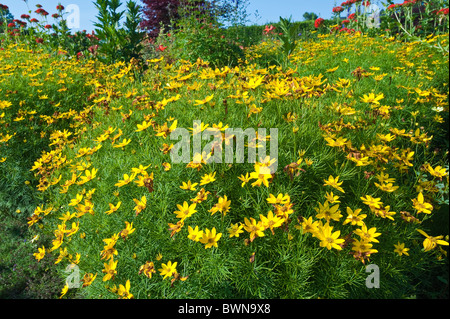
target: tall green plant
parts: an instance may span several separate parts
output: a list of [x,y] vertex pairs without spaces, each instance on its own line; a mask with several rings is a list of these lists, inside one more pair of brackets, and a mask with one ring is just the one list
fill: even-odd
[[[127,3],[127,11],[118,11],[122,4],[119,0],[96,0],[95,5],[99,12],[97,18],[99,22],[95,23],[96,31],[97,35],[101,42],[99,47],[100,59],[107,63],[113,63],[119,61],[127,61],[140,56],[141,44],[144,34],[139,31],[139,24],[141,20],[139,7],[134,1],[130,0]],[[122,28],[120,25],[121,21],[125,14],[126,18]]]
[[280,17],[279,26],[282,32],[279,34],[279,38],[281,41],[281,49],[286,59],[292,54],[295,49],[297,45],[298,31],[299,30],[298,25],[293,24],[291,21],[291,17],[287,19]]

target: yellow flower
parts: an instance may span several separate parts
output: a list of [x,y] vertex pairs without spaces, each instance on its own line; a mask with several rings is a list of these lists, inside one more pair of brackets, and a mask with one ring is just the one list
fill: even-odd
[[330,207],[328,202],[326,201],[323,206],[320,202],[319,204],[319,208],[314,208],[318,213],[315,217],[319,219],[323,218],[327,220],[327,222],[329,222],[331,218],[332,219],[336,221],[340,221],[339,220],[342,216],[339,209],[339,204],[333,205],[335,206]]
[[38,253],[34,253],[33,255],[38,262],[42,259],[44,258],[45,254],[45,248],[43,245],[42,248],[38,248]]
[[114,205],[110,203],[108,203],[110,209],[108,211],[104,212],[109,215],[114,212],[118,210],[118,209],[121,205],[121,201],[120,201],[115,205]]
[[71,199],[70,203],[67,205],[71,206],[75,206],[78,205],[79,201],[80,203],[83,197],[84,196],[80,194],[76,194],[76,198],[75,199]]
[[368,242],[374,242],[378,243],[379,241],[375,238],[381,235],[381,233],[376,233],[376,228],[374,227],[367,229],[367,225],[363,224],[360,229],[355,230],[354,233],[359,236],[360,236],[362,240],[364,240]]
[[400,256],[404,255],[402,254],[409,256],[409,253],[407,252],[409,249],[410,248],[406,248],[404,243],[399,243],[398,241],[397,245],[394,244],[395,249],[393,250]]
[[176,268],[177,264],[177,262],[173,263],[170,261],[169,260],[167,264],[162,263],[162,268],[160,269],[158,269],[161,275],[165,277],[162,278],[165,279],[168,277],[171,277],[177,274]]
[[140,266],[139,270],[139,274],[144,273],[144,275],[150,279],[152,278],[152,274],[157,272],[156,271],[154,268],[154,264],[153,262],[149,262],[147,261],[144,265]]
[[431,165],[429,164],[425,166],[426,170],[433,176],[440,178],[444,177],[447,175],[447,171],[446,168],[440,167],[442,166],[437,166],[433,169]]
[[207,102],[211,101],[214,96],[214,94],[211,95],[206,97],[205,99],[201,100],[195,100],[195,102],[194,106],[202,105],[207,103]]
[[343,193],[345,193],[344,189],[341,187],[340,186],[344,182],[338,182],[339,178],[339,176],[338,175],[335,179],[331,174],[328,179],[329,180],[324,180],[325,183],[324,186],[329,186],[333,187],[338,190],[342,192]]
[[190,179],[186,184],[186,182],[182,182],[182,186],[179,186],[181,189],[194,191],[196,190],[195,187],[199,184],[197,183],[191,183]]
[[187,237],[192,240],[195,241],[199,241],[200,239],[203,235],[203,231],[202,231],[198,229],[198,225],[197,227],[196,225],[194,230],[191,226],[188,226],[188,230],[189,234]]
[[277,197],[271,194],[269,194],[269,198],[267,198],[267,202],[270,204],[286,204],[290,203],[290,198],[289,194],[282,195],[284,194],[281,193],[277,195]]
[[417,199],[412,199],[414,209],[418,210],[417,211],[417,213],[420,213],[431,214],[433,207],[430,203],[424,202],[424,198],[422,193],[421,191],[418,195]]
[[260,214],[260,219],[264,228],[267,229],[268,227],[271,231],[273,235],[274,233],[273,228],[276,228],[281,226],[285,220],[284,218],[281,218],[275,215],[275,217],[272,211],[269,211],[267,217]]
[[379,209],[383,203],[382,203],[380,198],[373,198],[372,196],[368,195],[365,196],[367,197],[360,197],[364,204],[368,205],[371,209],[377,208]]
[[311,215],[308,219],[304,218],[301,224],[302,225],[297,225],[294,227],[300,230],[300,228],[303,232],[304,233],[309,233],[314,234],[319,231],[318,224],[319,226],[319,221],[314,221],[314,223]]
[[220,238],[221,238],[222,234],[223,233],[217,233],[216,235],[216,231],[215,227],[210,231],[207,227],[200,240],[200,242],[204,244],[205,244],[205,249],[210,248],[213,246],[216,247],[218,247],[217,243]]
[[94,276],[92,273],[86,273],[81,280],[83,281],[83,283],[82,287],[86,287],[92,284],[95,279],[96,279],[97,275],[97,272]]
[[117,273],[116,269],[118,261],[115,261],[115,263],[112,257],[107,265],[105,262],[104,266],[105,268],[101,271],[107,274],[103,277],[103,281],[106,281],[112,279]]
[[125,137],[121,142],[113,146],[115,148],[122,148],[129,144],[131,141],[131,139],[128,139],[128,141]]
[[200,182],[200,186],[205,185],[212,182],[216,180],[215,178],[216,172],[214,172],[210,174],[206,174],[203,176],[202,177]]
[[342,247],[339,245],[344,243],[345,241],[346,240],[339,238],[340,234],[340,230],[333,232],[332,233],[333,227],[334,226],[330,226],[328,222],[322,227],[319,227],[319,229],[316,236],[321,241],[320,244],[321,247],[326,247],[329,251],[333,248],[337,250],[342,250]]
[[120,296],[124,299],[132,299],[134,296],[129,292],[130,288],[130,282],[131,281],[127,280],[124,286],[120,284],[117,292],[119,296]]
[[145,196],[143,196],[142,195],[141,200],[135,199],[133,199],[136,205],[134,209],[136,212],[136,216],[140,213],[146,208],[147,200]]
[[181,219],[182,221],[187,218],[191,216],[196,212],[198,212],[194,209],[196,208],[196,203],[194,203],[190,205],[185,201],[184,201],[183,205],[181,205],[177,204],[177,208],[179,209],[173,212],[176,214],[176,217]]
[[135,228],[133,228],[133,224],[132,222],[130,223],[126,221],[125,222],[126,228],[124,229],[120,232],[120,236],[124,239],[128,237],[128,235],[132,234],[135,230]]
[[369,93],[369,95],[362,95],[364,96],[360,98],[362,102],[368,103],[379,104],[381,103],[377,102],[384,98],[384,94],[382,93],[381,93],[376,96],[375,95],[374,93]]
[[245,176],[243,175],[239,176],[238,179],[240,179],[242,182],[241,187],[244,187],[246,183],[248,183],[250,180],[249,174],[247,172]]
[[438,236],[434,237],[430,236],[423,231],[424,230],[417,229],[416,230],[424,236],[426,237],[426,238],[423,243],[424,250],[425,252],[433,249],[438,245],[436,244],[448,246],[450,244],[449,243],[443,240],[442,241],[443,236]]
[[135,179],[136,175],[134,172],[130,177],[128,174],[124,174],[123,177],[124,177],[123,180],[119,180],[114,186],[122,187],[122,186],[126,185],[131,182]]
[[218,203],[214,205],[215,206],[208,211],[212,213],[210,214],[213,215],[218,211],[222,213],[225,216],[228,211],[230,210],[230,206],[231,200],[227,200],[227,196],[225,194],[224,196],[219,198]]
[[242,227],[243,229],[244,225],[240,223],[235,223],[237,224],[231,224],[231,227],[228,229],[229,235],[230,238],[235,237],[239,237],[239,234],[242,233],[243,233]]
[[250,233],[250,239],[251,243],[256,237],[263,237],[264,235],[264,226],[263,226],[261,221],[257,222],[254,218],[250,218],[250,220],[246,218],[244,218],[245,226],[244,224],[244,229],[248,232]]
[[144,120],[142,123],[143,124],[137,124],[137,130],[134,131],[137,132],[138,132],[146,130],[146,129],[152,125],[152,122],[150,121],[148,122]]
[[67,282],[62,289],[61,294],[59,298],[60,299],[67,293],[69,288]]
[[363,219],[367,217],[367,215],[365,214],[361,214],[360,216],[361,209],[357,209],[353,211],[350,207],[347,207],[347,213],[348,215],[346,219],[344,220],[343,225],[350,223],[352,226],[357,225],[357,226],[361,226],[364,224]]

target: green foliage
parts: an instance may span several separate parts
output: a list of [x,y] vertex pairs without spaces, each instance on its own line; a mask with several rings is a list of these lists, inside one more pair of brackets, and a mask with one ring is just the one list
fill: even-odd
[[193,2],[189,1],[179,8],[179,14],[182,18],[176,22],[177,28],[170,40],[171,44],[168,51],[172,59],[177,60],[182,59],[194,62],[199,58],[209,62],[212,65],[218,67],[237,65],[238,61],[244,57],[243,51],[236,43],[231,41],[227,35],[226,30],[222,28],[215,17],[203,12],[196,11],[195,1]]
[[298,35],[299,26],[294,25],[291,21],[291,18],[287,19],[280,17],[279,27],[281,32],[278,36],[281,41],[281,49],[286,59],[293,53],[296,48]]
[[[120,0],[96,0],[95,5],[99,12],[97,17],[98,21],[94,24],[97,28],[96,33],[100,40],[99,53],[99,59],[107,63],[114,63],[118,61],[128,61],[140,58],[142,48],[141,44],[144,34],[137,29],[141,20],[139,6],[132,0],[127,1],[127,11],[118,11],[121,5]],[[122,28],[121,26],[121,20],[126,13],[126,20]]]

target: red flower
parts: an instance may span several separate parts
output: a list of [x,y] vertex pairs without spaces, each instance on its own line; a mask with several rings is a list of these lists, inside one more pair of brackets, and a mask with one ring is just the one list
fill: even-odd
[[59,5],[55,8],[60,11],[64,10],[64,6],[60,5]]
[[44,26],[46,29],[51,29],[52,27],[52,26],[48,24]]
[[348,18],[348,19],[353,20],[356,18],[356,14],[354,13],[353,13],[349,15]]
[[344,9],[342,6],[336,6],[338,7],[334,7],[332,10],[332,12],[337,13],[339,13],[345,10]]
[[448,15],[449,13],[449,8],[445,8],[441,9],[438,11],[437,10],[437,14]]
[[30,16],[26,14],[22,14],[21,17],[23,19],[29,19],[30,17]]
[[265,28],[263,32],[265,33],[263,34],[267,34],[274,30],[276,28],[272,25],[268,26],[265,26]]
[[6,26],[9,28],[14,28],[15,27],[15,23],[13,22],[10,23]]
[[37,19],[33,18],[30,20],[30,22],[37,23],[39,22]]
[[315,28],[318,28],[323,24],[324,20],[323,18],[319,18],[315,20]]
[[37,38],[35,39],[36,43],[43,43],[44,41],[44,39],[42,38]]
[[157,49],[158,50],[162,52],[168,47],[166,46],[164,47],[163,45],[159,45]]

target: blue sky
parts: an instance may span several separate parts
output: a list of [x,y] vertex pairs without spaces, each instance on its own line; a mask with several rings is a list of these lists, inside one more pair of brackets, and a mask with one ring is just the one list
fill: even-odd
[[[294,21],[299,21],[303,20],[302,15],[306,12],[314,12],[324,19],[331,17],[331,11],[335,4],[344,1],[324,0],[249,0],[249,4],[247,11],[250,15],[250,24],[264,24],[278,21],[280,16],[287,18],[291,16]],[[73,28],[74,31],[81,30],[85,30],[90,31],[94,29],[93,24],[96,20],[97,12],[92,0],[28,0],[29,10],[24,0],[0,0],[0,3],[8,6],[11,12],[16,18],[20,18],[21,14],[26,13],[30,10],[35,11],[36,9],[35,4],[43,4],[43,8],[51,14],[56,13],[56,7],[59,2],[66,7],[71,4],[77,5],[80,10],[80,29]],[[124,4],[126,0],[121,0]],[[258,14],[255,16],[256,10]],[[49,18],[50,22],[53,18]]]

